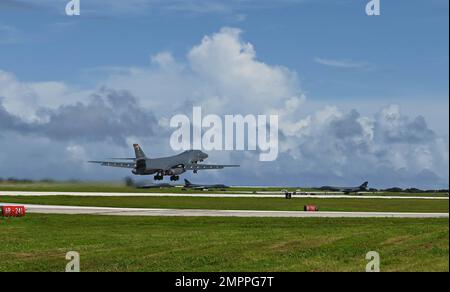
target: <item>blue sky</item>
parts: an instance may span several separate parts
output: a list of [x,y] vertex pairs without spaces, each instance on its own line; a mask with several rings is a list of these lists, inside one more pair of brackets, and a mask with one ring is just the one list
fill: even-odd
[[[399,105],[402,113],[411,120],[423,115],[429,128],[444,141],[442,156],[448,170],[448,107],[449,93],[448,0],[418,1],[382,1],[382,16],[369,18],[365,13],[366,0],[284,0],[278,1],[260,0],[206,1],[200,0],[180,1],[135,0],[131,1],[105,0],[81,0],[81,16],[69,17],[64,14],[66,0],[1,0],[0,5],[0,70],[12,76],[20,85],[29,86],[37,83],[58,82],[73,90],[65,98],[65,105],[79,101],[74,96],[110,84],[115,70],[129,68],[148,70],[154,66],[151,56],[167,51],[178,64],[187,65],[186,57],[193,47],[200,45],[203,37],[213,35],[226,26],[241,30],[239,40],[253,44],[256,60],[269,66],[286,68],[295,75],[299,93],[308,99],[296,114],[303,119],[328,106],[336,106],[344,115],[354,109],[362,116],[376,117],[385,106]],[[324,174],[317,174],[321,181],[353,182],[337,172],[330,179]],[[429,170],[440,177],[440,185],[448,185],[448,172],[439,175],[441,168],[432,169],[429,165],[422,170]],[[414,174],[404,179],[404,184],[413,183]],[[179,99],[180,104],[191,98],[187,96]],[[249,178],[256,184],[262,178]],[[90,148],[82,143],[75,143],[81,147]],[[139,100],[147,98],[136,93]],[[7,174],[20,176],[20,172]],[[49,106],[41,103],[40,108]],[[127,76],[128,84],[133,84]]]
[[[204,35],[210,34],[225,26],[238,27],[245,31],[245,37],[253,43],[258,51],[258,57],[268,63],[284,65],[300,73],[302,81],[317,95],[330,98],[341,97],[360,97],[361,93],[348,90],[347,83],[367,87],[373,79],[381,89],[374,89],[372,95],[395,95],[408,97],[431,93],[435,97],[447,98],[448,60],[448,1],[383,1],[382,17],[367,17],[364,12],[365,1],[351,1],[278,1],[258,7],[258,0],[248,8],[243,5],[222,4],[230,8],[216,11],[196,12],[188,9],[172,10],[157,6],[135,13],[101,11],[101,4],[93,6],[99,11],[90,11],[89,1],[82,1],[82,7],[89,11],[78,17],[68,17],[64,15],[64,1],[48,1],[49,8],[31,9],[14,9],[0,6],[1,25],[13,27],[17,32],[17,39],[2,45],[1,68],[14,72],[24,80],[61,80],[82,81],[82,73],[86,68],[109,66],[142,66],[147,63],[149,54],[169,49],[175,56],[181,56]],[[321,66],[313,61],[317,58],[347,61],[366,65],[373,70],[335,70]],[[236,2],[226,1],[218,3]]]

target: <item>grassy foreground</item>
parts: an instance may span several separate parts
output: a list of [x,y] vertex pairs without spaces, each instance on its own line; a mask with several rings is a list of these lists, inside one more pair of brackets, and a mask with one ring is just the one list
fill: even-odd
[[33,214],[25,218],[6,221],[0,219],[0,234],[2,241],[0,248],[0,271],[64,271],[66,263],[65,254],[69,251],[80,252],[82,271],[365,271],[365,254],[370,251],[380,252],[382,271],[449,271],[449,224],[447,219],[326,219],[309,218],[305,219],[235,218],[164,218],[45,215]]
[[378,212],[408,212],[431,213],[449,213],[449,200],[422,200],[400,199],[325,199],[311,198],[287,200],[283,198],[209,198],[175,197],[76,197],[68,196],[18,197],[0,196],[0,202],[5,203],[37,204],[52,205],[86,206],[136,208],[157,208],[192,209],[238,210],[275,210],[296,211],[303,210],[304,205],[311,204],[317,205],[321,211]]

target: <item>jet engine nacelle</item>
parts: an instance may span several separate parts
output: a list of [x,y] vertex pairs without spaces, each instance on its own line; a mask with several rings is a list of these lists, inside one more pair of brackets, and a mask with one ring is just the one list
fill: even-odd
[[137,160],[136,163],[135,167],[132,171],[133,174],[137,175],[141,174],[145,172],[147,167],[147,164],[145,159],[139,159],[141,160]]
[[184,167],[179,167],[175,168],[172,168],[171,171],[171,175],[179,175],[185,172],[185,171]]

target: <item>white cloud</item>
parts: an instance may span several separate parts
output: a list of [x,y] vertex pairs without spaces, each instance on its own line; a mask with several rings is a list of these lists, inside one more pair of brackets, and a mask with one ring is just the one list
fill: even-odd
[[368,69],[373,68],[371,64],[367,62],[357,62],[350,60],[337,60],[322,58],[315,58],[314,61],[319,64],[322,65],[330,67],[340,68],[347,69]]
[[28,122],[35,121],[42,121],[43,117],[39,115],[39,109],[46,108],[55,109],[60,106],[69,103],[73,103],[79,101],[86,101],[88,97],[93,91],[89,90],[80,90],[72,88],[62,82],[55,81],[41,82],[23,82],[19,80],[11,73],[0,70],[0,98],[3,98],[3,105],[8,112],[17,116]]
[[3,105],[7,111],[24,119],[28,120],[32,120],[36,119],[36,109],[39,103],[38,98],[34,92],[28,84],[18,81],[14,75],[4,71],[0,71],[0,96],[3,100]]
[[[377,186],[395,185],[438,186],[448,185],[448,138],[441,138],[433,132],[422,117],[410,118],[402,114],[399,106],[393,105],[382,108],[376,115],[363,115],[358,111],[342,111],[336,106],[327,106],[306,115],[300,114],[307,101],[295,72],[283,67],[265,63],[258,59],[253,45],[243,40],[241,30],[233,28],[223,28],[217,33],[204,37],[201,42],[189,50],[185,59],[177,60],[167,51],[152,55],[150,67],[130,68],[116,68],[108,71],[107,77],[94,88],[79,89],[64,83],[54,81],[34,83],[22,82],[10,73],[0,71],[0,94],[5,111],[0,107],[0,128],[8,127],[17,135],[22,133],[16,129],[24,129],[45,136],[49,144],[56,139],[71,159],[100,154],[99,145],[112,156],[128,156],[129,149],[123,144],[139,141],[151,148],[144,147],[149,155],[170,154],[168,150],[170,129],[162,130],[171,116],[180,113],[191,114],[193,104],[202,106],[205,114],[250,114],[278,113],[280,117],[280,159],[274,163],[262,164],[258,162],[257,153],[216,153],[211,157],[219,157],[218,162],[241,163],[241,170],[220,173],[221,177],[235,183],[313,185],[341,183],[356,183],[367,179]],[[2,157],[1,166],[16,163],[25,164],[32,149],[27,150],[21,147],[21,162],[10,161],[8,157]],[[86,178],[87,173],[100,177],[98,173],[81,167],[70,171]],[[107,88],[108,95],[93,100],[90,96],[103,86]],[[43,159],[55,153],[42,147]],[[17,140],[13,139],[0,143],[12,146]],[[152,135],[154,127],[159,127],[158,137]],[[5,147],[11,151],[15,153],[13,147]],[[37,121],[38,126],[28,124]]]
[[268,108],[280,108],[284,106],[285,100],[301,94],[297,81],[296,73],[282,67],[269,65],[257,60],[255,50],[252,44],[241,41],[241,30],[232,28],[223,28],[220,32],[211,36],[206,36],[199,45],[189,51],[188,60],[193,72],[203,80],[203,89],[208,96],[218,96],[228,101],[228,108],[233,108],[237,111],[250,108],[254,111],[264,112]]
[[75,162],[85,162],[89,159],[87,154],[83,146],[79,145],[75,145],[73,144],[66,147],[67,154],[68,154],[70,159],[71,159]]
[[[412,119],[401,114],[399,106],[392,105],[382,109],[374,117],[362,116],[356,111],[345,113],[340,111],[335,107],[329,107],[315,113],[301,120],[297,132],[287,135],[283,143],[285,152],[295,156],[297,165],[301,165],[302,172],[311,173],[328,178],[332,182],[344,181],[351,177],[357,180],[371,180],[374,184],[383,186],[396,185],[404,186],[413,185],[418,185],[430,187],[434,184],[444,186],[448,184],[448,138],[437,137],[428,127],[423,119],[419,117]],[[422,180],[421,176],[424,172],[431,173],[440,178],[429,181]]]
[[[189,50],[185,61],[177,62],[170,53],[166,52],[154,55],[152,59],[153,68],[135,68],[123,70],[113,70],[108,78],[102,83],[109,88],[120,89],[125,88],[141,99],[146,106],[156,108],[162,112],[172,112],[176,110],[183,110],[187,104],[201,104],[205,109],[219,114],[224,113],[242,113],[249,108],[252,113],[264,113],[268,111],[282,110],[285,106],[285,100],[294,98],[303,99],[302,92],[299,86],[296,73],[284,67],[270,65],[257,60],[254,47],[241,39],[241,30],[232,28],[223,28],[220,32],[204,37],[201,43]],[[173,103],[180,105],[175,110]]]

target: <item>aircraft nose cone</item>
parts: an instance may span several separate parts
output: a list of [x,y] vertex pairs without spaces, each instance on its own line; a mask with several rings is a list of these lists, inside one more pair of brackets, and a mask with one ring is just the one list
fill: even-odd
[[201,158],[203,159],[207,159],[209,156],[207,154],[203,153],[201,153]]

